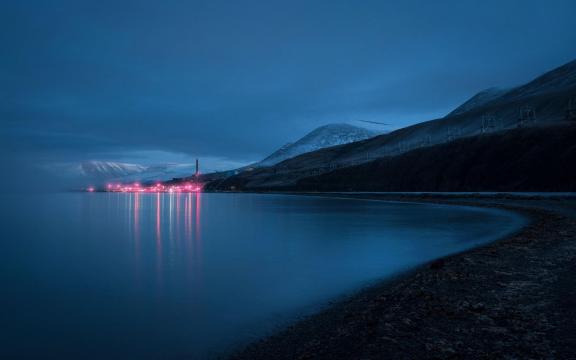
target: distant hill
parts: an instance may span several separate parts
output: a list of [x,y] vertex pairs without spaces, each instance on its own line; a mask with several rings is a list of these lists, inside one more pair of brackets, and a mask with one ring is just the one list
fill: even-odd
[[288,159],[270,167],[240,173],[232,177],[228,183],[237,183],[246,188],[275,188],[296,186],[301,179],[331,172],[336,169],[359,165],[383,158],[393,158],[417,149],[423,149],[468,138],[479,137],[525,128],[534,128],[544,132],[546,127],[575,122],[567,117],[570,100],[576,107],[576,61],[572,61],[541,76],[521,86],[505,91],[492,90],[472,98],[446,117],[421,123],[364,140],[310,152]]
[[413,150],[398,156],[381,158],[359,165],[338,169],[322,174],[303,177],[288,186],[278,183],[264,182],[259,186],[246,177],[232,177],[219,184],[220,189],[259,190],[333,191],[576,191],[576,124],[568,124],[548,127],[515,129],[496,134],[463,138],[447,143]]
[[169,180],[173,178],[193,174],[195,170],[195,164],[162,164],[150,166],[135,164],[105,161],[87,161],[80,164],[78,168],[72,169],[70,175],[75,176],[79,176],[85,180],[100,183],[111,181],[122,181],[120,182],[135,181],[147,182],[154,181]]
[[85,161],[80,164],[78,169],[80,174],[86,177],[94,179],[106,179],[121,178],[123,177],[141,173],[146,170],[146,167],[141,165],[106,161]]
[[260,162],[254,165],[255,167],[266,166],[271,166],[283,161],[305,153],[333,146],[350,143],[366,139],[378,135],[379,133],[364,128],[343,123],[341,124],[337,123],[322,126],[317,128],[293,143],[288,143]]

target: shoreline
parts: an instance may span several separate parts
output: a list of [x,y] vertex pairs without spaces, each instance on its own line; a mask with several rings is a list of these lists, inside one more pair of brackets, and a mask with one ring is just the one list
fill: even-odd
[[523,228],[511,235],[460,253],[444,257],[379,282],[327,307],[319,313],[305,318],[273,335],[254,343],[231,355],[230,359],[363,359],[382,358],[439,359],[462,358],[480,359],[495,358],[551,359],[575,357],[576,333],[576,282],[572,275],[576,268],[576,204],[564,204],[565,199],[514,199],[499,197],[447,196],[430,194],[408,194],[292,193],[296,195],[347,197],[362,199],[432,203],[496,208],[514,211],[530,220]]

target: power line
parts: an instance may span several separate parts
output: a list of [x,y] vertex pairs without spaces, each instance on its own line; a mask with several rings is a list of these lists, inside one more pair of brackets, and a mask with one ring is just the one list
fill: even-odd
[[391,124],[379,122],[374,121],[362,120],[358,120],[358,121],[366,123],[375,124],[381,125],[390,126]]

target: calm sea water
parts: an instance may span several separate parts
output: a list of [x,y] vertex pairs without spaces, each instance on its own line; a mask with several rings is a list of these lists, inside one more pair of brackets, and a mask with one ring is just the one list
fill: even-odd
[[1,235],[0,251],[1,315],[0,358],[117,359],[167,359],[178,358],[199,359],[219,354],[264,335],[300,316],[316,311],[330,300],[349,293],[375,281],[426,261],[489,241],[517,230],[525,220],[504,211],[470,208],[292,196],[236,194],[159,194],[66,193],[61,194],[0,197]]

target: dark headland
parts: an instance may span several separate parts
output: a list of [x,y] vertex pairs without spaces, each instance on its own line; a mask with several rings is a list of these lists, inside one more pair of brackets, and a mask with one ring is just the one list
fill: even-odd
[[576,86],[576,60],[548,72],[525,84],[507,91],[493,93],[488,98],[481,92],[444,117],[416,124],[364,140],[308,152],[274,164],[255,164],[231,173],[213,174],[206,189],[220,191],[442,191],[504,191],[508,192],[531,191],[576,191]]
[[509,237],[469,251],[437,260],[390,280],[381,282],[349,298],[330,306],[324,311],[301,321],[277,334],[251,345],[231,357],[235,359],[515,359],[572,359],[576,354],[576,239],[576,198],[557,197],[549,199],[500,195],[370,194],[339,194],[327,196],[343,196],[400,201],[434,202],[496,207],[512,210],[527,216],[531,221],[523,230]]
[[[525,84],[509,90],[481,92],[443,118],[428,121],[364,140],[310,152],[267,166],[254,165],[231,173],[211,175],[205,188],[214,191],[305,193],[316,196],[341,196],[400,201],[430,202],[504,208],[520,213],[531,220],[526,227],[512,236],[466,252],[441,259],[367,289],[233,355],[234,359],[544,359],[576,359],[576,217],[576,61],[572,61]],[[565,192],[566,196],[551,196],[550,192]]]

